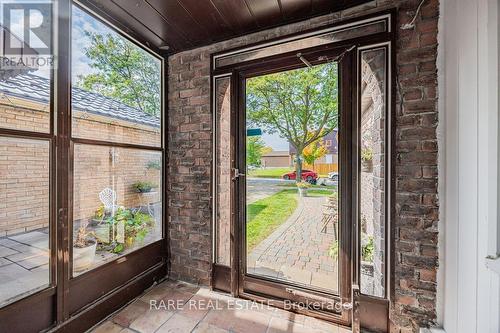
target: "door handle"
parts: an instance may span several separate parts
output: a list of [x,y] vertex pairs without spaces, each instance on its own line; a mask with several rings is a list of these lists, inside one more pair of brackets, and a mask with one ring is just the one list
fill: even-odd
[[233,168],[233,175],[232,179],[233,181],[239,179],[239,177],[244,177],[247,175],[244,173],[240,173],[239,169],[237,168]]

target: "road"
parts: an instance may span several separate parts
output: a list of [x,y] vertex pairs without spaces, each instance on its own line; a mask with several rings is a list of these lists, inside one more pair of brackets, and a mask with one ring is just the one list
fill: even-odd
[[[282,190],[294,187],[286,187],[282,185],[289,184],[294,184],[296,180],[288,180],[269,178],[255,178],[247,177],[247,203],[252,203],[258,200],[262,199]],[[338,183],[331,181],[327,181],[327,185],[335,185]]]

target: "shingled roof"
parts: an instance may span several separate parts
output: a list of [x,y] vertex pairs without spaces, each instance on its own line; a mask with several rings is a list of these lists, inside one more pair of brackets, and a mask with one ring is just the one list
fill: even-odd
[[[114,99],[78,88],[72,87],[72,97],[73,109],[80,111],[84,111],[93,114],[105,116],[144,125],[155,127],[160,127],[160,118],[152,116]],[[33,74],[21,74],[14,77],[8,78],[0,81],[0,93],[19,98],[24,98],[31,101],[48,103],[50,100],[50,80]]]

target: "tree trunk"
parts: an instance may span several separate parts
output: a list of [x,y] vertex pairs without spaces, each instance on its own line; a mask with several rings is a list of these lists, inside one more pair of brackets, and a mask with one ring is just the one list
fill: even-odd
[[296,160],[296,182],[298,182],[302,181],[302,168],[303,158],[301,153],[297,153]]

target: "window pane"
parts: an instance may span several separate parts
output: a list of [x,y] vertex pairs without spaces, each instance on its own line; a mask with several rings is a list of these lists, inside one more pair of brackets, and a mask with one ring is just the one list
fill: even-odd
[[[0,30],[0,127],[5,128],[46,133],[50,132],[50,100],[51,96],[50,73],[53,58],[51,45],[52,19],[52,3],[48,1],[39,2],[33,1],[11,0],[13,1],[1,1]],[[40,24],[36,29],[35,38],[23,38],[28,24],[33,24],[33,20]]]
[[15,299],[45,287],[49,284],[49,203],[49,142],[36,140],[0,137],[0,305],[8,303]]
[[217,172],[216,197],[217,201],[216,210],[216,235],[217,239],[216,244],[216,263],[228,266],[230,265],[230,241],[231,201],[231,149],[230,108],[230,78],[226,77],[217,80],[215,88],[216,94],[216,102],[215,100],[217,123],[217,130],[216,135],[217,149],[216,168]]
[[87,14],[77,7],[73,5],[72,32],[72,95],[73,137],[154,146],[161,146],[161,61],[152,55],[123,37],[96,19]]
[[74,148],[73,231],[73,274],[77,275],[162,238],[161,170],[162,166],[161,152],[91,145],[76,144]]
[[386,110],[386,48],[380,48],[362,52],[361,57],[361,176],[360,210],[361,226],[361,291],[366,294],[381,297],[385,296],[385,262],[386,258],[385,249],[386,236],[385,213],[385,152],[386,142],[385,138]]
[[[335,61],[318,65],[249,78],[246,82],[246,159],[248,171],[246,182],[246,219],[245,223],[246,253],[246,274],[298,285],[307,289],[314,289],[339,294],[341,285],[339,277],[340,259],[345,248],[342,239],[342,222],[339,215],[339,194],[338,143],[339,98],[338,93],[338,65]],[[261,129],[262,135],[250,135],[254,128]]]

